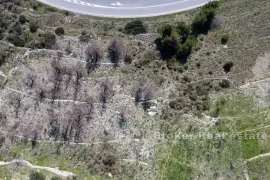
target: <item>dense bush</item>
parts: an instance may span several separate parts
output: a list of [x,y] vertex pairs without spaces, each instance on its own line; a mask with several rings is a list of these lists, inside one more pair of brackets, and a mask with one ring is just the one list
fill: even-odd
[[229,35],[227,34],[226,34],[222,36],[221,41],[222,44],[226,44],[227,43],[229,39]]
[[174,26],[173,26],[169,24],[165,24],[161,26],[158,31],[161,35],[162,37],[163,38],[171,36],[171,34],[172,34],[174,30]]
[[27,20],[25,16],[24,15],[20,15],[19,18],[20,23],[22,24],[26,23]]
[[198,34],[203,33],[207,33],[209,30],[211,26],[211,24],[215,16],[220,4],[219,1],[211,1],[201,8],[201,10],[195,17],[193,21],[192,27],[194,32]]
[[146,29],[143,23],[139,20],[135,20],[135,21],[130,22],[126,24],[125,29],[125,31],[129,34],[135,35],[137,34],[146,33]]
[[169,103],[170,108],[177,110],[182,110],[185,106],[185,101],[182,99],[176,99],[178,100],[174,100]]
[[54,34],[50,32],[45,32],[45,33],[41,35],[41,44],[42,48],[51,49],[55,47],[56,43],[56,38]]
[[170,53],[167,55],[168,57],[172,56],[177,55],[177,59],[181,61],[182,62],[184,62],[191,53],[193,48],[196,44],[197,42],[196,37],[191,34],[192,32],[190,26],[188,25],[184,22],[180,22],[176,27],[171,25],[166,24],[160,27],[159,29],[159,33],[160,33],[162,37],[160,41],[161,48],[160,50],[165,53]]
[[29,175],[29,180],[45,180],[46,178],[47,177],[43,174],[39,172],[31,172]]
[[184,60],[190,55],[192,51],[194,46],[197,44],[197,40],[196,37],[192,36],[189,36],[186,41],[182,44],[179,44],[177,54],[178,59],[183,60],[184,58]]
[[232,67],[234,66],[234,62],[233,61],[229,61],[225,63],[223,67],[223,68],[226,73],[230,72]]
[[193,24],[189,25],[184,22],[180,22],[175,26],[168,24],[162,25],[158,30],[162,38],[157,39],[156,43],[159,50],[163,59],[170,59],[176,55],[177,59],[183,63],[185,63],[187,59],[192,52],[197,43],[197,37],[199,34],[207,32],[210,28],[211,23],[212,23],[218,9],[219,5],[219,1],[212,1],[202,7],[200,12],[196,15],[193,21]]
[[127,54],[126,53],[124,60],[125,63],[127,64],[131,64],[132,63],[132,59],[131,55]]
[[35,33],[37,30],[39,28],[37,23],[33,21],[30,21],[29,26],[30,31],[33,33]]
[[42,48],[49,49],[55,49],[56,47],[56,37],[54,33],[48,32],[43,33],[45,34],[39,34],[39,38],[36,39],[35,42],[31,43],[30,47],[31,46],[33,48],[44,49]]
[[65,33],[64,28],[62,27],[58,27],[55,31],[55,32],[58,36],[66,34]]
[[26,42],[24,42],[26,41],[17,35],[12,33],[7,36],[7,40],[15,46],[22,47],[24,46]]
[[191,33],[191,27],[187,24],[184,22],[179,22],[176,28],[179,34],[182,38],[182,41],[186,41],[186,40]]

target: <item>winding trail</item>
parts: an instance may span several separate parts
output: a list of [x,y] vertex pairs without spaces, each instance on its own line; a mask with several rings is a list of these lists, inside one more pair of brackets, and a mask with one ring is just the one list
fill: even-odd
[[42,166],[39,166],[31,164],[30,162],[25,160],[16,159],[10,162],[8,162],[0,161],[0,166],[11,165],[9,164],[14,164],[27,167],[34,169],[40,169],[48,171],[58,176],[65,177],[71,177],[75,175],[71,172],[64,171],[57,169],[59,168],[54,168]]

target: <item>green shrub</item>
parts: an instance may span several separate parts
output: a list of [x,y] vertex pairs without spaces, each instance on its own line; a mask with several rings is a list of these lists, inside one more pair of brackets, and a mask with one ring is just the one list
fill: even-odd
[[33,21],[30,21],[29,26],[30,31],[33,33],[35,33],[39,27],[37,23]]
[[15,34],[10,34],[7,36],[7,40],[15,46],[19,47],[23,47],[25,44],[26,43],[25,40],[24,40],[17,35]]
[[45,34],[42,34],[41,39],[41,43],[42,47],[48,49],[52,49],[56,44],[56,38],[54,34],[50,32],[46,32]]
[[230,72],[232,67],[234,66],[234,62],[233,61],[229,61],[225,63],[223,67],[223,68],[226,73]]
[[222,44],[226,44],[227,43],[229,39],[229,35],[227,34],[226,34],[222,36],[221,41]]
[[24,15],[20,15],[19,18],[20,23],[22,24],[26,23],[27,20],[25,16]]
[[60,27],[58,27],[55,31],[55,32],[58,36],[66,34],[65,33],[64,28]]
[[176,99],[178,100],[174,100],[169,103],[170,108],[174,109],[175,110],[182,110],[185,106],[185,101],[182,99]]
[[172,32],[173,32],[174,28],[172,25],[166,24],[164,25],[163,25],[159,28],[158,32],[161,34],[162,38],[168,37],[171,36]]
[[185,42],[184,44],[179,44],[177,54],[177,58],[180,59],[186,59],[191,53],[194,47],[197,43],[197,41],[196,37],[192,36],[189,36]]
[[227,80],[222,80],[219,84],[221,88],[229,88],[230,86],[230,82]]
[[141,22],[143,21],[137,20],[130,22],[126,24],[125,29],[125,31],[129,34],[135,35],[137,34],[146,33],[146,29],[143,23]]
[[39,172],[31,172],[29,175],[29,180],[45,180],[46,178],[47,177],[43,174]]
[[192,24],[193,32],[197,34],[206,33],[209,31],[211,24],[215,16],[220,4],[219,1],[212,1],[203,6],[200,11],[195,17]]
[[124,62],[127,64],[131,64],[132,63],[132,59],[131,55],[127,54],[124,59]]
[[182,39],[184,42],[191,33],[191,27],[187,24],[184,22],[179,22],[176,28],[177,28],[177,30],[179,34],[182,38]]

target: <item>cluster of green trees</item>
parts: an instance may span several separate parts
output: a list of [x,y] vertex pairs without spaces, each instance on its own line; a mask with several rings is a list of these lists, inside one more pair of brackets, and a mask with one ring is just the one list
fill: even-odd
[[161,38],[158,44],[158,47],[164,59],[170,58],[176,55],[177,59],[184,63],[191,53],[193,49],[197,43],[197,36],[200,34],[205,34],[210,30],[211,24],[214,18],[219,7],[219,1],[213,1],[203,6],[201,10],[195,17],[191,25],[184,22],[179,22],[176,26],[168,24],[161,26],[158,31],[161,35]]

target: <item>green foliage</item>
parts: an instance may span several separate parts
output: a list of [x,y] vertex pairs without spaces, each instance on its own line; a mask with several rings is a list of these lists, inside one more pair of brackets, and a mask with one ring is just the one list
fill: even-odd
[[200,12],[196,15],[193,21],[192,26],[194,33],[199,34],[203,33],[207,33],[209,31],[212,21],[213,20],[220,5],[220,2],[218,1],[213,1],[206,4],[206,5],[202,7]]
[[50,32],[45,32],[45,33],[41,35],[41,44],[42,48],[51,49],[56,45],[56,38],[54,34]]
[[179,22],[176,28],[177,28],[177,30],[179,34],[182,38],[183,41],[185,41],[191,33],[191,28],[187,23],[183,22]]
[[166,24],[164,25],[163,25],[159,28],[158,32],[161,34],[162,38],[170,37],[173,31],[174,31],[174,27],[172,25]]
[[15,46],[19,47],[23,47],[25,44],[26,43],[25,40],[18,36],[18,35],[12,33],[7,36],[7,40]]
[[193,48],[197,43],[197,41],[196,37],[192,36],[189,36],[184,43],[180,44],[179,43],[177,54],[178,59],[184,59],[188,57],[191,53],[193,49]]
[[161,36],[161,38],[156,42],[158,48],[161,53],[161,56],[165,59],[170,59],[176,55],[177,59],[183,63],[185,63],[187,59],[192,52],[197,43],[197,35],[207,32],[210,28],[211,23],[218,9],[219,5],[219,1],[212,1],[207,4],[201,8],[201,10],[195,17],[192,25],[188,25],[188,24],[184,22],[180,22],[175,26],[168,24],[162,25],[158,30]]
[[55,32],[58,36],[66,34],[65,33],[64,28],[62,27],[58,27],[55,31]]
[[37,23],[38,22],[30,21],[29,26],[30,31],[33,33],[35,33],[39,27]]
[[146,29],[143,23],[141,22],[143,21],[137,20],[130,22],[126,24],[125,29],[125,31],[129,34],[135,35],[137,34],[146,33]]
[[47,177],[43,174],[38,172],[31,172],[29,176],[29,180],[45,180],[46,178]]
[[56,39],[55,34],[54,34],[50,32],[46,32],[43,34],[39,34],[39,38],[35,40],[35,42],[30,45],[39,49],[44,49],[42,48],[49,49],[53,49],[55,47],[56,43]]

